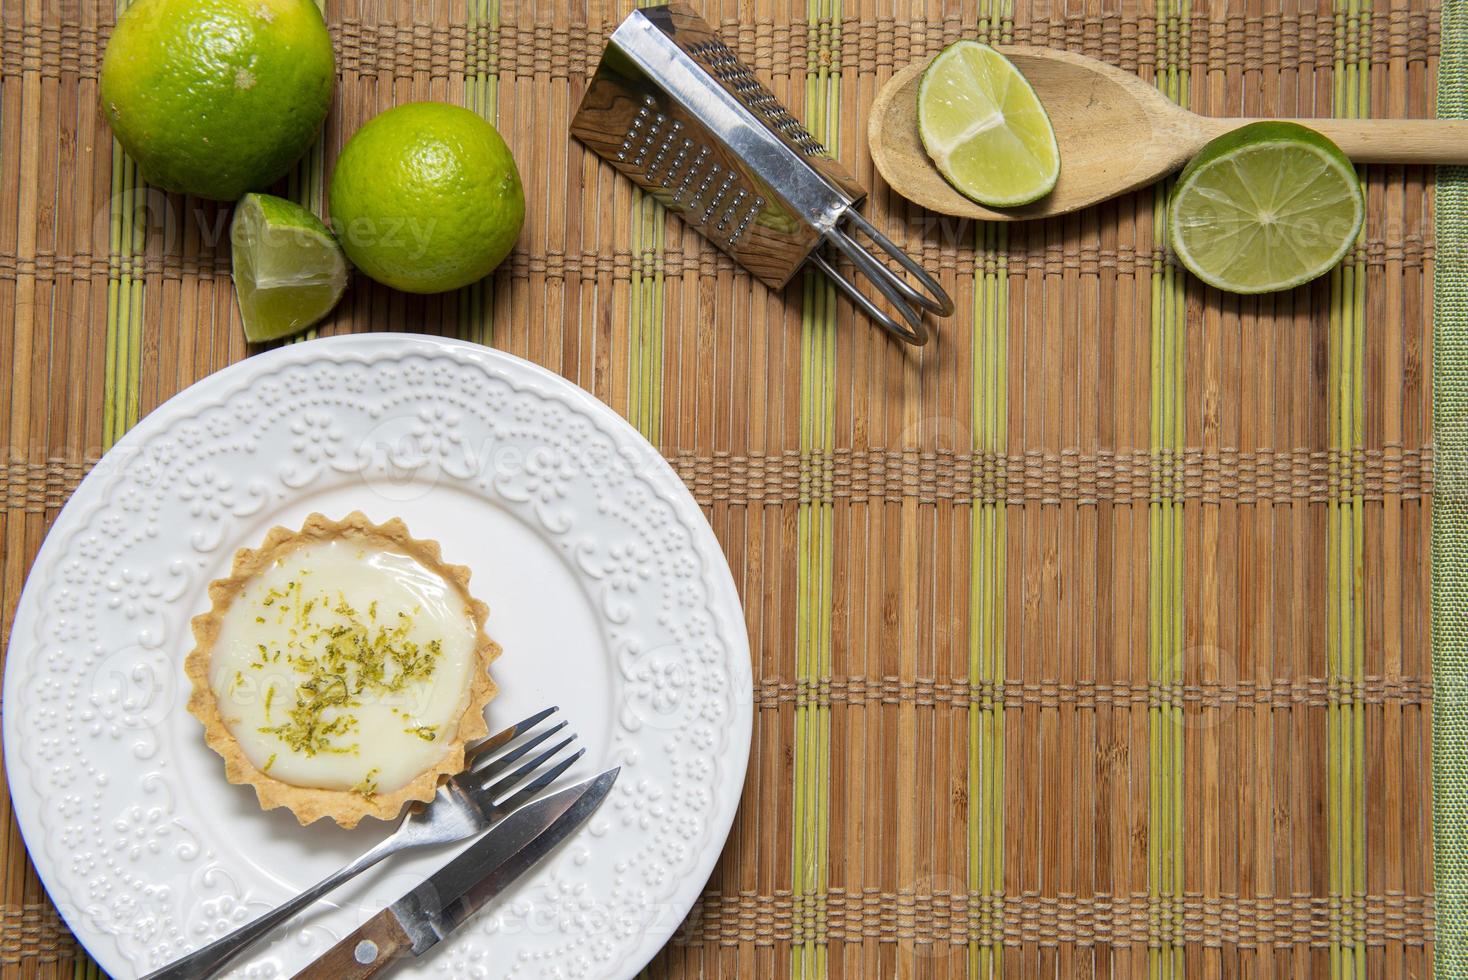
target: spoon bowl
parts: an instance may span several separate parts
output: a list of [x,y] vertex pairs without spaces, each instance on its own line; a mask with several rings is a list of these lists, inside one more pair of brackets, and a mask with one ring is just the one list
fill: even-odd
[[[948,184],[926,154],[917,129],[918,86],[931,58],[906,67],[891,78],[876,97],[867,134],[875,166],[895,192],[932,211],[964,218],[1002,221],[1032,219],[1068,213],[1156,181],[1179,168],[1210,140],[1257,119],[1203,117],[1180,107],[1138,76],[1096,59],[1058,49],[1005,45],[996,46],[1030,82],[1052,120],[1061,156],[1060,176],[1052,193],[1034,203],[1014,208],[988,208],[968,198]],[[1293,119],[1329,137],[1354,161],[1433,164],[1468,163],[1468,122],[1443,120],[1353,120]]]

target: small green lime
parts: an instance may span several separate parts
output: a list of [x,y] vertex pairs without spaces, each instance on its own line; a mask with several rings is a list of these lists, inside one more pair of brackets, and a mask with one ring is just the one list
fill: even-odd
[[388,286],[415,293],[434,293],[463,287],[488,275],[509,253],[524,223],[525,203],[520,177],[512,155],[495,127],[468,109],[426,101],[395,107],[373,118],[352,137],[340,155],[330,185],[331,223],[349,257],[364,273]]
[[162,188],[220,200],[234,200],[248,190],[264,188],[285,174],[310,146],[329,109],[335,78],[331,38],[314,0],[136,0],[123,12],[108,44],[100,73],[100,100],[108,122],[125,150],[136,160],[146,181]]
[[349,280],[345,256],[329,230],[314,214],[294,202],[263,194],[247,194],[237,205],[231,228],[232,272],[247,341],[258,343],[278,339],[311,326],[327,315],[340,299]]
[[1364,219],[1365,201],[1352,161],[1326,136],[1297,124],[1280,121],[1264,121],[1243,126],[1208,143],[1186,167],[1172,190],[1168,213],[1169,244],[1182,264],[1208,284],[1235,293],[1257,293],[1292,288],[1320,276],[1338,263],[1356,240]]

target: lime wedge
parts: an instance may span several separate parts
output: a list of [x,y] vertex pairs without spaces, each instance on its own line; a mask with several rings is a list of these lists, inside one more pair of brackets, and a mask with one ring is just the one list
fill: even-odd
[[1012,63],[990,46],[970,40],[959,40],[940,53],[923,73],[918,96],[918,130],[926,151],[946,180],[961,193],[986,206],[1014,206],[1033,202],[1052,191],[1060,171],[1059,151],[1051,123],[1035,92]]
[[1234,293],[1259,293],[1290,288],[1312,280],[1331,269],[1355,243],[1364,218],[1364,197],[1356,172],[1343,151],[1321,134],[1292,122],[1266,121],[1243,126],[1208,143],[1182,172],[1172,192],[1168,213],[1170,246],[1183,265],[1208,284]]
[[311,212],[292,202],[268,195],[252,193],[239,200],[231,226],[232,272],[247,341],[256,343],[278,339],[309,327],[326,316],[339,301],[347,285],[348,271],[344,253],[326,226]]

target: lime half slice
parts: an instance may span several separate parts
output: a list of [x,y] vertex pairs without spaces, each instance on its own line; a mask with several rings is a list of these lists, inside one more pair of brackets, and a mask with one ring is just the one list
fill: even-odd
[[1338,262],[1356,241],[1364,218],[1364,196],[1354,167],[1342,151],[1323,135],[1294,123],[1266,121],[1243,126],[1208,143],[1182,172],[1172,192],[1168,214],[1170,246],[1183,265],[1209,285],[1234,293],[1259,293],[1292,288],[1324,274]]
[[345,256],[328,228],[311,212],[292,202],[268,195],[251,193],[239,200],[231,226],[232,272],[246,337],[252,343],[279,339],[309,327],[327,315],[339,301],[347,285],[348,271]]
[[921,81],[918,98],[918,130],[925,149],[946,180],[961,193],[984,205],[1013,206],[1031,203],[1052,191],[1061,169],[1059,152],[1052,125],[1036,94],[1014,65],[989,45],[962,39],[943,50],[927,68]]

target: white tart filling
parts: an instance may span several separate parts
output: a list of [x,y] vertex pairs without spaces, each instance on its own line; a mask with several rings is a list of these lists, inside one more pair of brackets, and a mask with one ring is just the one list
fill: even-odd
[[275,779],[303,787],[359,791],[368,796],[395,791],[435,764],[452,743],[470,694],[477,628],[464,598],[449,583],[407,554],[347,540],[334,540],[295,548],[253,578],[225,611],[210,662],[210,680],[223,720],[252,764]]

